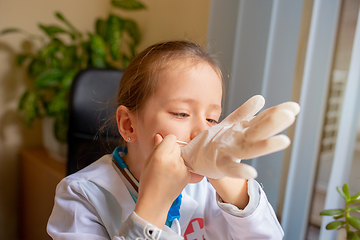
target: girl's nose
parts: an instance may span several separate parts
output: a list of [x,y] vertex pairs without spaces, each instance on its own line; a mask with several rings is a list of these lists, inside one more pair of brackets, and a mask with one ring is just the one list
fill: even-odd
[[192,140],[194,138],[200,133],[206,129],[210,127],[209,126],[206,120],[197,121],[195,122],[194,123],[190,136],[190,140]]

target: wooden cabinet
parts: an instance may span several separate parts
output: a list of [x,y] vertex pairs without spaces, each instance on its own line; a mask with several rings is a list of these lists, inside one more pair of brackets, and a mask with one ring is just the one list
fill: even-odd
[[66,164],[58,162],[49,156],[45,149],[40,147],[38,148],[33,148],[23,149],[20,154],[20,222],[21,240],[48,240],[52,239],[46,234],[46,226],[53,207],[56,186],[62,178],[64,178],[66,174]]

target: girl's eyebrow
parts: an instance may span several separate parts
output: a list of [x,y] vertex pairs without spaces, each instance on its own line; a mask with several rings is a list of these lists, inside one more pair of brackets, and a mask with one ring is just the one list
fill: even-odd
[[[166,101],[168,102],[180,102],[192,104],[196,102],[196,100],[191,98],[171,98]],[[213,103],[208,105],[212,108],[216,110],[220,110],[221,112],[222,108],[221,105],[220,105]]]
[[216,104],[211,104],[209,105],[213,108],[221,111],[222,109],[222,107],[220,105]]

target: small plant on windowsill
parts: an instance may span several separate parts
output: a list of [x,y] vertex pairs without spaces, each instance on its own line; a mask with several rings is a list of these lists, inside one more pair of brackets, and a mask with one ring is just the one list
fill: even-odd
[[78,30],[58,11],[55,15],[62,25],[49,25],[39,24],[39,28],[44,32],[45,36],[31,34],[21,29],[14,28],[10,28],[0,31],[0,36],[12,33],[21,33],[25,35],[29,41],[31,48],[27,51],[21,52],[16,55],[16,61],[18,65],[26,69],[30,81],[26,90],[22,95],[20,99],[18,108],[25,123],[30,127],[35,119],[39,118],[50,117],[54,119],[53,131],[56,138],[59,142],[66,142],[67,138],[68,120],[68,95],[72,81],[75,76],[80,70],[88,68],[97,68],[124,69],[136,53],[136,48],[140,41],[140,32],[137,24],[133,19],[124,18],[113,12],[113,8],[119,8],[126,11],[131,10],[138,10],[145,9],[144,4],[137,0],[112,0],[110,13],[106,19],[97,19],[95,23],[95,32],[83,34]]
[[345,199],[346,204],[344,209],[334,209],[324,210],[320,212],[320,215],[325,216],[331,216],[335,219],[326,226],[326,230],[342,229],[346,229],[346,235],[348,240],[360,240],[360,219],[354,216],[349,215],[352,212],[360,212],[360,206],[353,206],[360,203],[360,192],[350,197],[348,184],[344,184],[342,188],[338,187],[337,186],[337,190],[341,196]]

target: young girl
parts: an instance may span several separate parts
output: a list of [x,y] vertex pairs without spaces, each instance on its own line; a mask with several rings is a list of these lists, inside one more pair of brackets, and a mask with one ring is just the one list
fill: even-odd
[[118,97],[117,122],[119,131],[124,141],[125,148],[117,148],[112,155],[106,155],[84,169],[62,180],[57,187],[54,208],[48,223],[47,231],[53,239],[99,240],[106,239],[181,239],[187,240],[264,239],[280,239],[284,236],[281,227],[264,193],[255,180],[225,177],[220,179],[211,179],[189,171],[181,155],[181,148],[179,141],[187,143],[206,129],[217,124],[221,113],[221,102],[223,98],[221,72],[213,60],[196,44],[183,41],[176,41],[157,44],[148,48],[136,56],[124,72],[121,82]]

